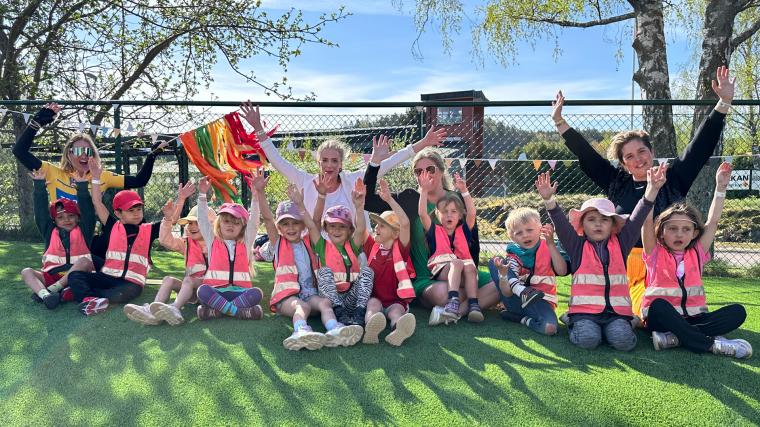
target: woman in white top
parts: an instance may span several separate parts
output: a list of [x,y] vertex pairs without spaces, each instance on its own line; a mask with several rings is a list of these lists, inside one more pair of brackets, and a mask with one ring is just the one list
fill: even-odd
[[[355,214],[351,197],[356,181],[364,177],[365,169],[349,172],[343,170],[343,163],[347,154],[347,146],[342,142],[332,139],[322,142],[316,151],[320,170],[319,174],[309,173],[298,168],[280,155],[277,149],[264,131],[260,118],[259,107],[251,105],[250,101],[242,104],[241,108],[247,121],[254,129],[259,139],[262,150],[273,167],[285,176],[288,181],[295,184],[299,189],[303,189],[305,207],[312,216],[317,199],[323,191],[318,191],[315,185],[317,177],[321,176],[323,182],[327,187],[324,195],[326,207],[341,205],[345,206]],[[382,176],[395,167],[412,158],[418,152],[427,147],[439,146],[446,137],[446,132],[442,129],[435,130],[431,127],[425,137],[415,143],[400,150],[394,154],[386,153],[387,158],[381,162],[378,175]],[[388,143],[388,138],[382,135],[377,142],[373,137],[373,144],[387,151]],[[366,220],[369,225],[368,215]]]

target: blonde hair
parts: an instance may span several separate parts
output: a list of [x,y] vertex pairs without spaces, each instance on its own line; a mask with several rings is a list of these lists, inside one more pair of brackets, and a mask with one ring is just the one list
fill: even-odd
[[218,214],[213,224],[213,232],[215,237],[221,240],[225,240],[224,239],[221,234],[221,224],[222,218],[227,217],[233,219],[237,223],[243,224],[243,226],[239,234],[234,240],[239,241],[244,240],[245,236],[246,226],[246,221],[240,218],[238,218],[226,212],[221,212],[223,213]]
[[532,220],[537,221],[540,225],[541,221],[539,212],[535,209],[526,207],[521,207],[512,210],[505,221],[505,226],[507,231],[511,233],[514,228],[517,224],[524,224],[529,222]]
[[317,151],[317,160],[319,163],[323,151],[329,149],[335,150],[339,152],[339,156],[342,162],[345,162],[348,157],[350,153],[350,148],[343,142],[339,140],[335,139],[329,139],[324,141],[318,146]]
[[72,148],[74,143],[81,141],[85,141],[93,150],[93,156],[99,164],[101,163],[99,152],[91,136],[85,133],[78,133],[71,136],[64,145],[59,167],[66,172],[71,174],[75,170],[69,158],[69,152]]
[[701,213],[697,209],[690,205],[682,202],[678,202],[670,206],[658,215],[655,221],[654,227],[657,240],[663,247],[667,248],[663,238],[664,225],[667,221],[671,220],[674,215],[681,215],[685,216],[694,223],[695,228],[698,232],[695,238],[687,245],[687,249],[692,248],[699,240],[704,232],[705,227],[703,222]]
[[446,168],[444,160],[439,151],[432,147],[427,147],[416,154],[412,162],[412,169],[414,169],[419,161],[423,159],[427,159],[434,163],[437,168],[442,171],[442,185],[445,190],[451,191],[452,189],[451,179]]
[[632,130],[630,131],[626,131],[620,132],[612,137],[611,143],[608,149],[607,155],[608,159],[617,159],[622,165],[623,161],[622,150],[625,145],[630,142],[637,139],[642,141],[642,142],[651,152],[652,148],[649,134],[643,130]]
[[452,192],[448,192],[436,202],[436,209],[439,213],[440,211],[439,207],[443,204],[444,208],[450,203],[454,203],[456,207],[459,211],[462,217],[464,217],[466,213],[466,209],[463,201],[461,197],[456,193]]

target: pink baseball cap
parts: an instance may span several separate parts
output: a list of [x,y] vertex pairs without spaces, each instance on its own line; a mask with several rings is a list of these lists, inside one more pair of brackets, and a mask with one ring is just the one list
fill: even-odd
[[327,223],[341,223],[353,228],[352,212],[346,207],[342,205],[336,205],[338,206],[333,206],[327,209],[323,215],[322,220],[324,225]]
[[615,206],[610,200],[603,198],[593,198],[585,201],[582,205],[580,209],[571,209],[569,216],[570,223],[579,235],[583,235],[583,228],[581,222],[581,220],[584,214],[592,210],[596,210],[602,215],[614,218],[616,228],[613,228],[613,232],[619,231],[624,225],[629,215],[616,213]]
[[293,202],[288,200],[279,203],[276,210],[276,218],[275,223],[279,223],[283,219],[289,218],[293,219],[297,221],[303,221],[303,217],[300,212],[300,209]]
[[237,218],[247,221],[249,216],[248,211],[242,206],[238,204],[234,203],[225,203],[219,208],[218,214],[227,213]]
[[122,190],[115,195],[113,199],[112,206],[114,210],[127,210],[137,205],[142,205],[144,204],[141,198],[137,192],[130,190]]

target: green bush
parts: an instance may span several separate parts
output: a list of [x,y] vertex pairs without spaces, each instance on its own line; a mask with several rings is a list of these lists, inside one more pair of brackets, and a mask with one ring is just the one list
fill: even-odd
[[731,266],[728,262],[722,259],[714,259],[705,265],[704,268],[703,275],[707,277],[740,277],[741,275],[736,272]]

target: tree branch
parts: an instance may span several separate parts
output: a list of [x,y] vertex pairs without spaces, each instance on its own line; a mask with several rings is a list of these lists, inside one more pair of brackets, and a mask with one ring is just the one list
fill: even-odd
[[741,33],[735,36],[730,42],[731,46],[735,48],[737,46],[741,44],[754,35],[760,28],[760,19],[755,21],[751,26]]
[[586,28],[597,26],[606,25],[635,18],[635,12],[629,12],[629,13],[612,17],[591,21],[581,22],[562,20],[547,18],[539,18],[519,17],[527,21],[551,24],[563,27]]

